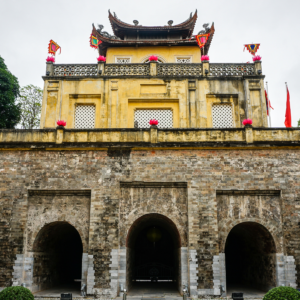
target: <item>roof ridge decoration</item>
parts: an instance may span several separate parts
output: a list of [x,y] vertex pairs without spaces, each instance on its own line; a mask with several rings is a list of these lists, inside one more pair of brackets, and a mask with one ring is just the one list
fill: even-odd
[[[198,46],[196,36],[192,35],[197,18],[197,9],[195,13],[190,15],[189,19],[179,24],[174,25],[169,21],[168,25],[153,27],[140,25],[136,19],[133,25],[122,22],[118,18],[114,12],[114,16],[109,10],[109,16],[112,27],[116,35],[112,35],[105,31],[103,31],[104,26],[98,24],[98,30],[93,23],[93,29],[92,34],[102,42],[98,47],[99,55],[106,55],[107,48],[112,47],[129,47],[136,46],[134,47],[147,46]],[[215,30],[213,22],[210,28],[208,23],[203,25],[205,33],[209,35],[204,47],[201,50],[201,55],[207,55]],[[148,38],[151,34],[160,36],[159,40],[155,38]],[[135,35],[135,39],[131,37]],[[139,33],[139,38],[136,37]]]

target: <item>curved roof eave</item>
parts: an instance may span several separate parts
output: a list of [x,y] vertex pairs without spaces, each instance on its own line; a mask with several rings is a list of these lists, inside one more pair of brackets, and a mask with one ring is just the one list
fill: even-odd
[[179,24],[170,26],[138,26],[129,24],[122,21],[118,19],[109,11],[109,18],[113,32],[114,32],[115,35],[119,34],[114,30],[116,26],[122,29],[126,30],[130,29],[134,30],[138,29],[139,30],[189,30],[189,34],[191,35],[194,29],[196,23],[197,17],[197,10],[196,10],[193,16],[185,21]]

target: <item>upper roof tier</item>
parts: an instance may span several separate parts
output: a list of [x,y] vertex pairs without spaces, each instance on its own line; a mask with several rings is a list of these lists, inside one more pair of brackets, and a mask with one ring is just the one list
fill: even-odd
[[114,34],[118,37],[122,39],[131,39],[131,37],[136,37],[138,31],[140,37],[145,39],[166,38],[181,38],[183,39],[190,38],[193,32],[197,18],[197,9],[193,16],[191,12],[191,16],[184,22],[177,25],[172,25],[173,21],[169,21],[167,26],[145,26],[139,25],[138,21],[134,19],[134,25],[129,24],[122,21],[118,19],[115,13],[113,15],[109,10],[109,18]]
[[[113,36],[102,30],[104,26],[98,25],[99,29],[96,29],[93,23],[93,34],[102,42],[99,46],[99,55],[106,55],[107,48],[112,47],[123,47],[146,46],[197,46],[197,42],[195,36],[193,36],[193,32],[197,18],[197,9],[194,14],[191,14],[188,20],[177,25],[172,25],[173,21],[169,21],[167,26],[145,26],[139,25],[138,21],[134,20],[134,25],[128,24],[118,19],[114,12],[114,16],[109,10],[109,18],[113,31],[115,35]],[[207,24],[204,25],[205,30],[202,32],[210,33],[209,39],[201,50],[203,56],[207,54],[215,31],[213,23],[209,29]]]

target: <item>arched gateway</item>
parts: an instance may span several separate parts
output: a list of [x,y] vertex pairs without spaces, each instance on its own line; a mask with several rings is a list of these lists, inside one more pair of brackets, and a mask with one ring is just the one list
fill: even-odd
[[126,275],[126,284],[129,291],[136,291],[140,289],[148,289],[155,290],[166,289],[172,291],[181,290],[182,279],[181,276],[181,239],[176,226],[169,218],[160,214],[152,213],[143,216],[136,220],[132,225],[128,233],[126,243],[127,252]]
[[33,267],[33,281],[32,290],[35,292],[55,287],[63,287],[75,289],[80,291],[80,282],[76,282],[73,280],[82,278],[82,258],[83,248],[81,238],[77,230],[67,222],[58,221],[45,225],[39,232],[34,242],[33,249],[33,256],[34,260]]
[[243,222],[232,228],[227,238],[225,247],[226,273],[227,292],[228,296],[231,292],[246,291],[254,292],[258,291],[265,292],[276,286],[276,248],[274,240],[269,231],[263,225],[253,222]]

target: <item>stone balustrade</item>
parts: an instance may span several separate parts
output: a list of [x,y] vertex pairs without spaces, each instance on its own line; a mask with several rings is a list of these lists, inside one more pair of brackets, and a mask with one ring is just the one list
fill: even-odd
[[159,63],[155,62],[134,64],[133,63],[123,64],[107,64],[104,62],[100,62],[97,64],[54,64],[51,62],[47,62],[46,75],[45,79],[48,77],[79,77],[83,78],[94,77],[116,77],[131,76],[136,77],[145,76],[168,77],[183,77],[206,78],[233,77],[254,76],[258,76],[262,74],[261,65],[260,61],[253,63],[211,63],[207,62],[199,63]]
[[271,146],[280,147],[284,146],[291,147],[300,147],[300,129],[294,128],[252,128],[251,126],[246,128],[239,128],[217,129],[208,128],[204,129],[198,128],[188,128],[160,129],[153,127],[150,129],[121,128],[101,129],[58,129],[14,130],[4,129],[0,131],[0,150],[16,148],[36,149],[45,148],[66,147],[87,147],[103,149],[115,146],[136,148],[159,147],[164,148],[170,146],[175,147],[201,147],[218,148],[222,147],[229,148],[250,146],[267,148]]

